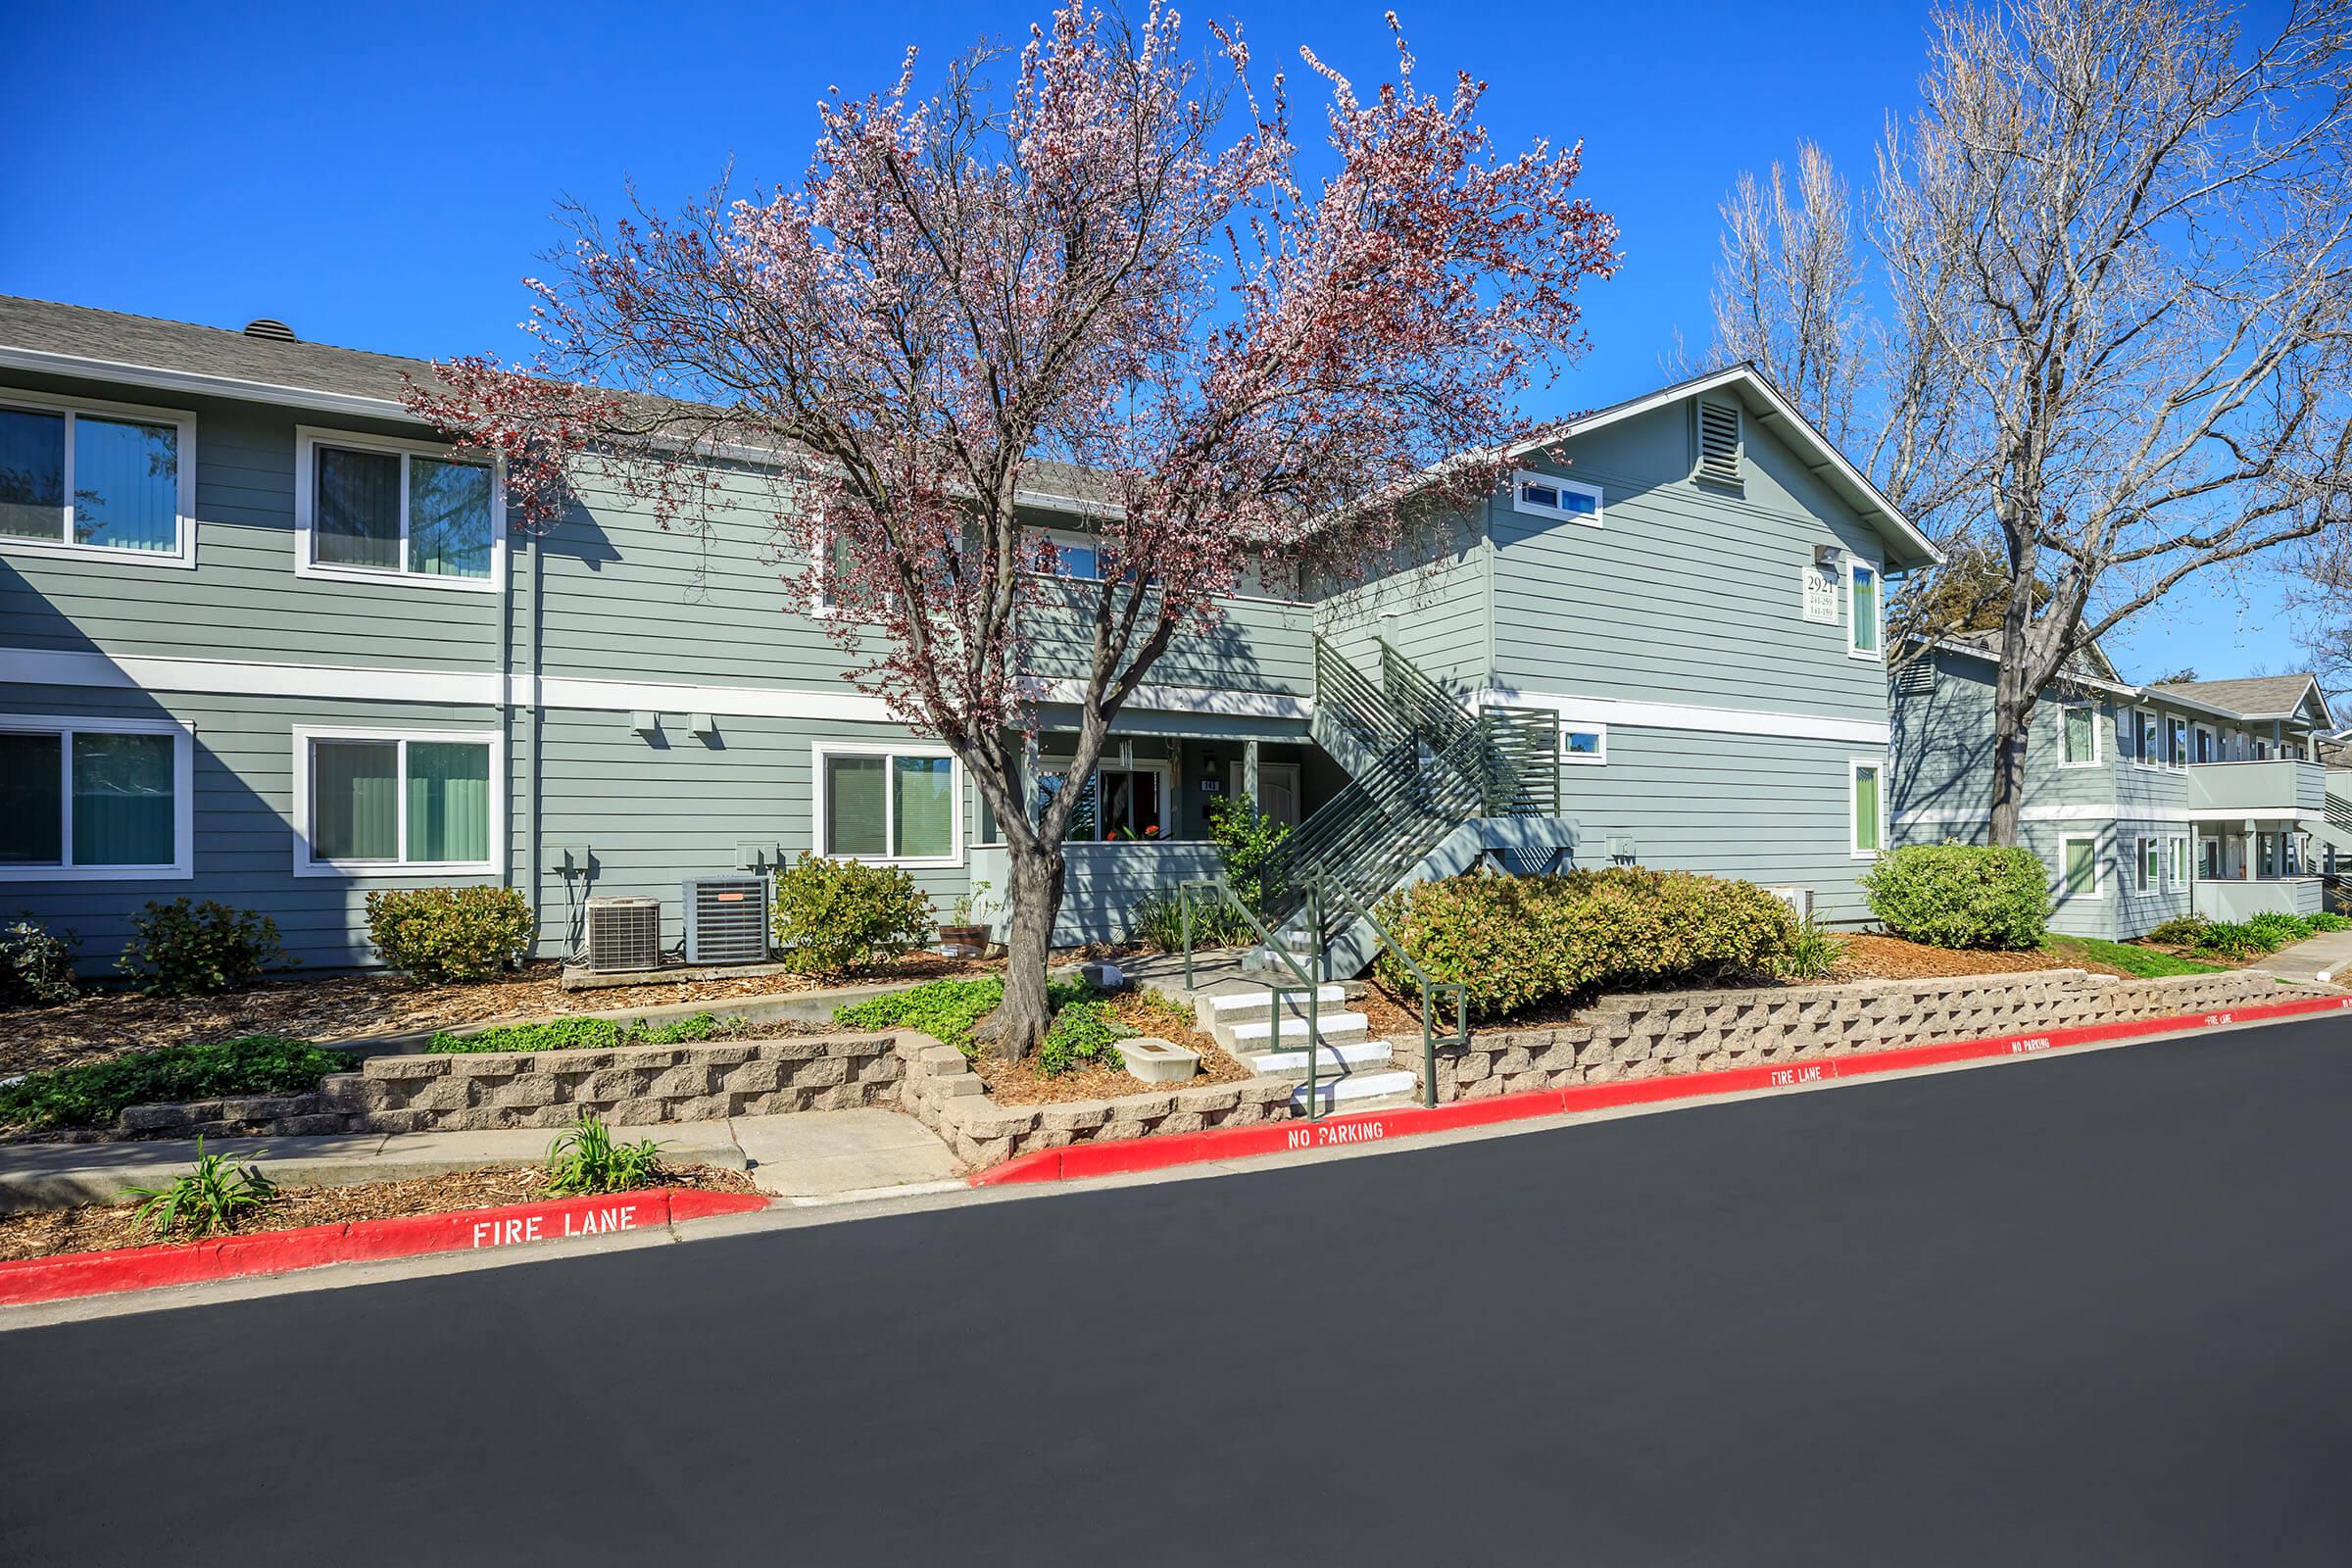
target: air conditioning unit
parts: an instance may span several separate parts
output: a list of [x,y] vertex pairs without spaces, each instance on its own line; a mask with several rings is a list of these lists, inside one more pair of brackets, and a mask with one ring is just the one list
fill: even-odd
[[1790,886],[1766,889],[1770,894],[1786,903],[1800,920],[1810,917],[1813,909],[1813,893],[1810,888]]
[[638,972],[658,968],[661,955],[661,900],[648,896],[593,896],[586,900],[585,922],[586,967],[594,973]]
[[760,962],[768,956],[767,879],[758,876],[731,875],[689,878],[684,883],[687,963],[699,965]]

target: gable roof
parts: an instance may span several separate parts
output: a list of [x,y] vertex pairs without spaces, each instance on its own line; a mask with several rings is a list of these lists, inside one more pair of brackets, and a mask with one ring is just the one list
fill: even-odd
[[2286,675],[2160,684],[2147,687],[2150,692],[2222,708],[2244,719],[2296,718],[2307,695],[2317,697],[2325,727],[2333,727],[2335,721],[2314,675],[2307,672]]
[[1752,366],[1744,363],[1685,379],[1650,392],[1548,425],[1508,449],[1513,459],[1564,440],[1708,392],[1728,389],[1738,393],[1748,412],[1788,444],[1815,474],[1889,544],[1885,565],[1888,571],[1905,571],[1941,563],[1944,554],[1884,495],[1863,473]]
[[[2084,685],[2102,687],[2129,696],[2138,696],[2139,689],[2125,683],[2101,649],[2094,646],[2070,656],[2060,677]],[[1994,631],[1952,631],[1929,640],[1931,647],[1979,659],[1997,665],[2000,662],[1998,647],[1999,633]]]

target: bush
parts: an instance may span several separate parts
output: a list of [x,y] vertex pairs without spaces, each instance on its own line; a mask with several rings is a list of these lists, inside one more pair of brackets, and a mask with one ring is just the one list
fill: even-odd
[[118,961],[118,968],[141,980],[141,989],[152,995],[184,996],[247,988],[258,981],[266,964],[287,961],[274,920],[256,912],[236,909],[212,900],[197,905],[184,896],[168,905],[151,902],[131,920],[133,935]]
[[1125,1062],[1113,1042],[1134,1032],[1118,1023],[1104,1003],[1090,1001],[1073,1001],[1056,1011],[1036,1056],[1036,1071],[1043,1077],[1055,1077],[1082,1063],[1096,1063],[1123,1071]]
[[606,1123],[592,1113],[584,1113],[571,1128],[558,1137],[551,1146],[547,1161],[548,1191],[553,1196],[587,1196],[630,1190],[655,1184],[663,1175],[658,1143],[648,1139],[634,1144],[615,1144]]
[[804,853],[798,863],[776,871],[772,919],[774,940],[783,965],[795,973],[831,977],[859,973],[886,958],[916,950],[928,940],[936,924],[931,903],[904,868],[823,858]]
[[[1181,952],[1185,942],[1180,895],[1174,891],[1149,894],[1132,906],[1128,935],[1130,941],[1169,953]],[[1192,941],[1196,949],[1249,945],[1256,936],[1243,916],[1224,901],[1196,896],[1191,902]]]
[[2315,928],[2303,917],[2289,913],[2272,911],[2259,914],[2246,921],[2246,925],[2266,946],[2264,951],[2268,952],[2309,938]]
[[2240,961],[2266,954],[2274,948],[2250,923],[2214,922],[2209,924],[2199,938],[2195,951]]
[[2026,849],[1948,844],[1906,846],[1881,858],[1861,881],[1872,911],[1887,929],[1912,941],[1941,948],[2026,950],[2040,947],[2053,906],[2047,873],[2039,858]]
[[527,898],[520,889],[475,885],[369,891],[365,904],[369,937],[382,960],[413,978],[427,983],[480,980],[514,967],[532,941],[537,925]]
[[78,942],[71,932],[60,938],[28,918],[22,918],[0,927],[0,1007],[74,1001],[79,994],[73,968],[72,954]]
[[[1265,884],[1267,865],[1290,835],[1291,827],[1257,810],[1251,802],[1235,798],[1219,798],[1211,803],[1207,813],[1211,836],[1219,852],[1225,878],[1237,898],[1253,913],[1264,917],[1267,892]],[[1227,910],[1226,918],[1239,925]]]
[[[1798,924],[1786,904],[1752,884],[1683,873],[1612,868],[1530,877],[1468,875],[1397,889],[1379,902],[1377,916],[1434,980],[1463,984],[1472,1009],[1488,1017],[1602,986],[1641,987],[1743,974],[1768,974],[1788,956]],[[1404,983],[1400,966],[1384,954],[1379,972],[1392,987]]]
[[1783,956],[1774,966],[1774,974],[1788,980],[1818,980],[1826,978],[1834,969],[1842,955],[1841,945],[1811,917],[1807,916],[1797,922]]
[[2192,915],[2172,918],[2161,923],[2148,933],[2148,941],[2161,945],[2193,948],[2200,944],[2212,923],[2205,917]]
[[350,1071],[353,1059],[345,1053],[318,1047],[307,1041],[269,1035],[257,1035],[217,1043],[170,1047],[64,1068],[32,1073],[0,1088],[0,1125],[22,1130],[110,1126],[125,1105],[253,1095],[277,1096],[310,1093],[326,1074]]
[[[903,1028],[922,1032],[972,1056],[978,1051],[971,1030],[1003,1003],[1004,981],[997,976],[936,981],[835,1007],[834,1020],[855,1028],[875,1030]],[[1079,1059],[1094,1059],[1102,1042],[1094,1038],[1089,1022],[1112,1029],[1111,1040],[1133,1032],[1122,1027],[1102,1009],[1072,1019],[1062,1037],[1060,1065],[1050,1069],[1045,1064],[1047,1052],[1054,1049],[1054,1031],[1064,1029],[1060,1019],[1075,1009],[1093,1006],[1101,994],[1081,981],[1050,982],[1047,989],[1048,1005],[1056,1011],[1046,1043],[1039,1049],[1039,1070],[1050,1076]]]
[[2352,929],[2352,917],[2330,912],[2322,912],[2309,917],[2314,932],[2339,932]]
[[565,1017],[491,1027],[465,1036],[445,1029],[436,1033],[423,1050],[428,1054],[483,1054],[560,1050],[592,1050],[633,1045],[670,1045],[743,1036],[760,1027],[744,1018],[719,1016],[704,1011],[659,1026],[640,1019],[624,1025],[605,1018]]
[[264,1205],[277,1197],[275,1184],[251,1163],[239,1164],[226,1155],[206,1152],[202,1136],[198,1137],[194,1166],[161,1187],[130,1187],[123,1196],[145,1200],[137,1211],[135,1224],[148,1228],[156,1237],[167,1237],[183,1223],[198,1236],[232,1230],[239,1212]]

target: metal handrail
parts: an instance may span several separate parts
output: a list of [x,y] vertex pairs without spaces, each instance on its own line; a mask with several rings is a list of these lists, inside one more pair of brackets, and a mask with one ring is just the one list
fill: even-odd
[[[1318,1080],[1320,1043],[1319,1012],[1321,982],[1299,964],[1295,955],[1275,943],[1273,935],[1221,879],[1201,879],[1179,884],[1178,895],[1187,992],[1195,986],[1193,948],[1192,897],[1197,893],[1212,894],[1231,906],[1259,936],[1261,946],[1279,959],[1301,984],[1286,986],[1274,981],[1264,982],[1269,993],[1269,1054],[1280,1051],[1280,1025],[1284,996],[1304,990],[1307,1000],[1306,1081],[1308,1121],[1322,1116]],[[1309,893],[1309,911],[1312,918],[1314,894]]]
[[[1436,1051],[1440,1044],[1466,1050],[1468,1043],[1466,984],[1433,980],[1410,956],[1397,938],[1383,925],[1371,910],[1356,901],[1344,887],[1333,885],[1325,890],[1337,896],[1348,912],[1370,927],[1378,939],[1422,990],[1423,1083],[1425,1106],[1435,1107],[1438,1102],[1436,1081]],[[1442,1038],[1435,1034],[1433,1020],[1436,994],[1451,991],[1455,1016],[1455,1034]]]

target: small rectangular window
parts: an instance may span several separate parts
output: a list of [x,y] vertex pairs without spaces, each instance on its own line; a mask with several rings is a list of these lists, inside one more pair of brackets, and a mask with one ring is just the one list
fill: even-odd
[[2188,727],[2185,719],[2172,718],[2167,721],[2167,763],[2173,766],[2185,766],[2188,760]]
[[1595,724],[1571,724],[1563,726],[1561,733],[1561,756],[1564,762],[1576,765],[1599,765],[1605,763],[1607,756],[1607,726]]
[[296,872],[321,876],[355,870],[398,874],[493,871],[500,804],[494,784],[495,737],[476,733],[296,729],[298,787]]
[[2071,766],[2092,765],[2097,762],[2097,713],[2094,708],[2077,705],[2063,709],[2064,764]]
[[1880,578],[1877,568],[1867,563],[1854,562],[1849,570],[1849,650],[1854,657],[1876,658],[1880,656],[1883,636]]
[[193,565],[192,416],[108,404],[61,403],[55,406],[0,406],[0,547],[70,554],[85,554],[168,565]]
[[1515,511],[1598,527],[1603,525],[1602,513],[1603,495],[1599,487],[1527,470],[1518,470],[1513,477],[1513,505]]
[[2160,841],[2154,837],[2142,837],[2139,841],[2137,891],[2143,895],[2155,891],[2161,879]]
[[2086,838],[2065,838],[2061,841],[2063,889],[2067,898],[2096,897],[2099,889],[2097,840]]
[[1863,858],[1875,857],[1882,851],[1885,835],[1884,825],[1883,769],[1879,762],[1857,760],[1851,763],[1849,800],[1852,855]]
[[829,858],[888,859],[917,863],[951,864],[961,851],[959,776],[950,753],[927,749],[859,751],[816,749],[816,773],[820,798],[816,854]]
[[2171,882],[2176,889],[2187,887],[2190,883],[2189,839],[2184,835],[2171,838]]
[[504,532],[503,501],[495,467],[485,460],[458,458],[433,445],[305,429],[298,431],[297,570],[300,575],[381,579],[424,586],[489,591],[496,587]]
[[0,717],[0,880],[152,877],[180,877],[189,874],[189,756],[187,730],[172,721],[26,717]]
[[2158,764],[2159,733],[2155,714],[2146,710],[2135,710],[2134,715],[2134,740],[2133,755],[2138,765],[2151,766]]

